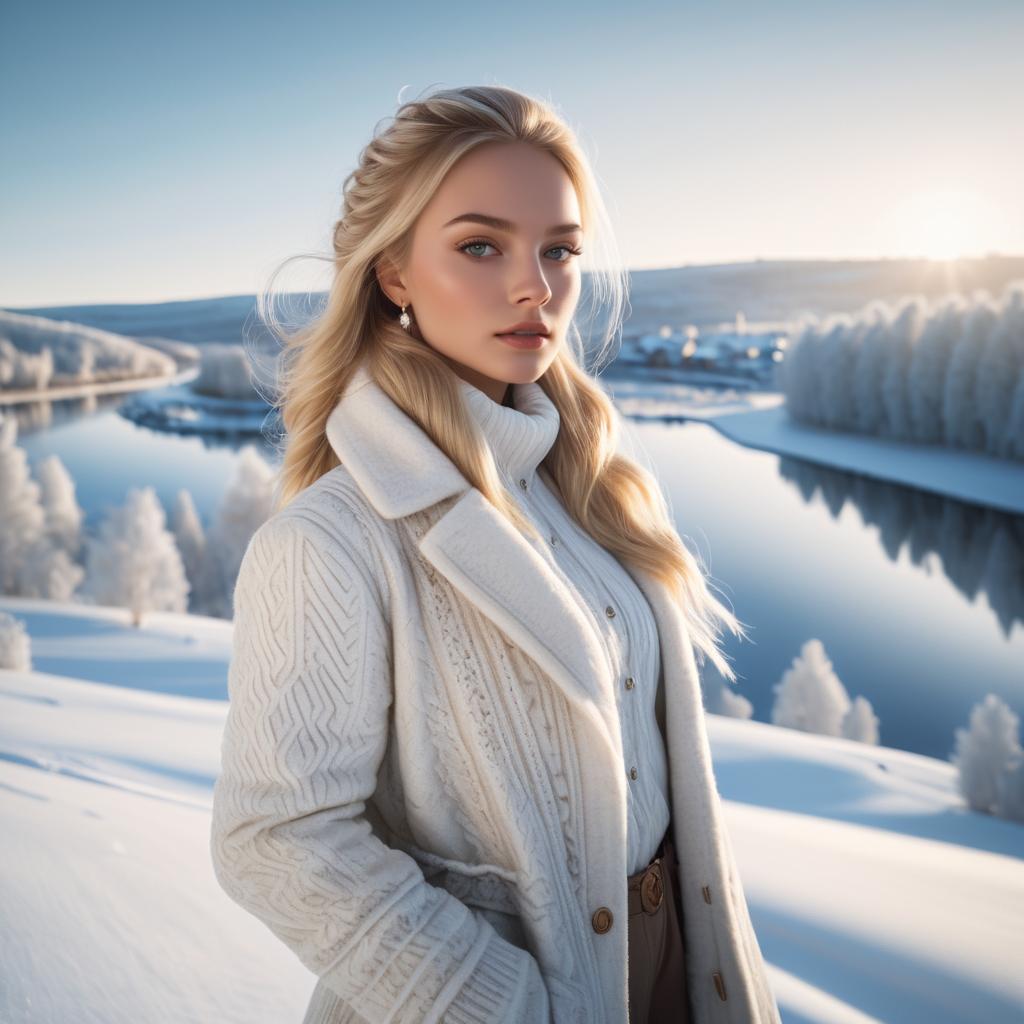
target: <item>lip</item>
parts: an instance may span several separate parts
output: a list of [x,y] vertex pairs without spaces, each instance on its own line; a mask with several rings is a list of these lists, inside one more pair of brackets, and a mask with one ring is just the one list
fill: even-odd
[[504,335],[519,331],[530,331],[535,334],[539,335],[550,336],[550,328],[542,321],[536,320],[534,321],[521,321],[507,327],[496,333],[500,335]]
[[510,346],[521,349],[536,349],[542,347],[544,343],[547,339],[547,335],[542,335],[498,334],[497,337]]
[[[496,336],[511,346],[520,349],[536,349],[542,347],[546,338],[550,337],[550,329],[543,321],[535,320],[531,321],[522,321],[512,325],[501,332],[497,332]],[[534,333],[526,335],[522,334],[513,334],[517,331],[533,331]]]

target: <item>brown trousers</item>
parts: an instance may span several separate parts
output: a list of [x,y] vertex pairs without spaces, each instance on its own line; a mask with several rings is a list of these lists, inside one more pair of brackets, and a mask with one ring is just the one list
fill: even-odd
[[629,1008],[630,1024],[687,1024],[691,1019],[687,993],[684,962],[683,913],[677,885],[677,863],[670,827],[648,868],[628,877],[628,944]]

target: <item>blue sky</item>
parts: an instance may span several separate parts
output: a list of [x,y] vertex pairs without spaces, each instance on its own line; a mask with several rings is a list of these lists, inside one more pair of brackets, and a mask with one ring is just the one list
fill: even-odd
[[[192,3],[99,3],[4,4],[0,10],[0,126],[5,140],[0,209],[0,306],[153,301],[254,292],[277,263],[298,252],[327,251],[342,182],[378,122],[428,87],[481,83],[508,85],[552,100],[578,132],[604,187],[627,264],[634,269],[767,258],[934,256],[1024,253],[1024,59],[1024,2],[733,2],[535,3]],[[290,286],[322,285],[323,269],[295,269],[285,280]]]

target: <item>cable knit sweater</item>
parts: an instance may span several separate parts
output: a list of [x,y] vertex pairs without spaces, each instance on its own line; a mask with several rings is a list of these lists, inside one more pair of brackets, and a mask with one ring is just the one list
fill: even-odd
[[[655,700],[660,674],[660,653],[656,625],[645,597],[619,562],[571,519],[557,495],[557,487],[539,464],[556,439],[560,424],[558,410],[537,382],[511,385],[513,406],[500,405],[475,386],[461,380],[459,384],[475,421],[480,425],[507,489],[547,541],[536,547],[565,582],[602,641],[616,686],[627,779],[628,816],[627,835],[629,874],[642,870],[652,859],[670,822],[667,760],[655,713]],[[521,656],[515,659],[517,677],[529,680],[534,671],[530,660]],[[548,729],[541,731],[542,739],[551,735]],[[548,751],[553,764],[555,751]]]
[[666,796],[679,860],[693,1024],[779,1024],[714,783],[693,652],[676,602],[658,582],[640,573],[625,581],[613,558],[578,535],[537,466],[556,421],[540,387],[515,388],[516,409],[504,409],[481,392],[462,391],[521,502],[554,543],[541,544],[518,533],[360,366],[327,422],[327,436],[340,462],[257,530],[245,551],[234,592],[235,620],[221,770],[214,789],[210,850],[217,878],[228,895],[266,925],[319,977],[304,1024],[449,1022],[453,1024],[621,1024],[628,1019],[627,874],[649,856],[663,831]]

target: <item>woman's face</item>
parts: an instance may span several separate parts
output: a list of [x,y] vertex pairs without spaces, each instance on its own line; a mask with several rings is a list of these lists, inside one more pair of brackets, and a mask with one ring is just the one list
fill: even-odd
[[[533,382],[545,372],[564,340],[580,295],[581,275],[577,250],[582,244],[581,218],[576,193],[564,168],[555,158],[527,143],[486,143],[466,155],[450,171],[414,225],[410,259],[403,271],[382,272],[381,283],[392,301],[408,303],[417,334],[446,359],[458,375],[501,403],[509,383]],[[523,321],[540,321],[549,334],[518,345],[500,334]]]

